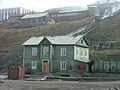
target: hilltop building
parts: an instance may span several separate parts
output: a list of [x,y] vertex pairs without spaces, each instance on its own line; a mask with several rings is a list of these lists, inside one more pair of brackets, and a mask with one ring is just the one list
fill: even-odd
[[120,9],[120,2],[119,2],[116,0],[100,0],[96,2],[89,5],[88,4],[89,15],[94,16],[112,16],[112,14],[116,12],[116,11]]
[[79,72],[80,74],[80,70],[79,66],[82,66],[83,69],[85,69],[85,71],[88,71],[88,62],[90,61],[89,58],[89,45],[86,40],[82,35],[80,35],[75,37],[67,36],[55,36],[53,37],[49,36],[33,37],[28,40],[22,44],[23,48],[23,64],[24,64],[26,68],[26,72],[32,72],[30,73],[37,72],[53,73],[68,74],[72,72]]
[[4,21],[9,19],[10,16],[21,15],[23,15],[29,13],[35,13],[35,11],[27,9],[21,7],[18,7],[14,8],[10,8],[0,9],[0,21]]
[[64,11],[58,10],[60,11],[52,12],[48,12],[51,18],[55,20],[55,22],[67,21],[80,20],[89,16],[89,11],[87,10],[74,10]]
[[35,14],[27,14],[22,17],[21,18],[21,27],[29,27],[36,26],[45,25],[49,22],[53,22],[49,20],[52,20],[49,18],[49,14],[47,13],[37,13]]

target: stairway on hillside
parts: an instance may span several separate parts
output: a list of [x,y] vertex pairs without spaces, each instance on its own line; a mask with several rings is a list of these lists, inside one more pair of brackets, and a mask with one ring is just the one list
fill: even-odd
[[72,36],[85,35],[94,29],[95,29],[95,28],[97,25],[99,21],[93,20],[95,21],[93,21],[90,23],[84,26],[79,28],[68,34],[65,36]]

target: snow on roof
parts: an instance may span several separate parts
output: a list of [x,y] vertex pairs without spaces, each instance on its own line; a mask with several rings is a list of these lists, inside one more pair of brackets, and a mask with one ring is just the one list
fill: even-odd
[[51,42],[49,43],[56,44],[71,44],[69,45],[73,44],[72,45],[76,43],[77,43],[78,40],[84,36],[80,35],[75,37],[67,36],[58,36],[50,37],[52,36],[38,37],[33,37],[28,40],[21,45],[39,45],[41,41],[45,38],[49,41]]
[[48,15],[48,13],[39,13],[35,14],[28,14],[22,17],[21,19],[34,18],[42,17]]
[[23,45],[38,45],[43,39],[43,37],[31,37],[31,38],[22,44]]
[[100,0],[98,1],[93,3],[89,5],[88,6],[101,4],[108,3],[118,3],[120,1],[114,0]]
[[66,36],[59,36],[51,37],[47,37],[49,41],[53,44],[74,44],[82,37],[84,36],[80,35],[76,37]]

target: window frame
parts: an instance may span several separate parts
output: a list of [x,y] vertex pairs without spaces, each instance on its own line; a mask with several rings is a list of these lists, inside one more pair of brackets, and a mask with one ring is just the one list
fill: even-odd
[[32,56],[37,56],[37,48],[32,48]]
[[66,56],[66,48],[61,48],[61,56]]
[[[46,56],[48,52],[48,55],[49,55],[49,47],[46,46],[46,47],[43,47],[43,56]],[[46,49],[46,48],[48,48]],[[47,50],[47,51],[46,50]]]
[[80,48],[77,47],[76,53],[77,57],[80,57]]
[[84,57],[84,49],[81,49],[80,55],[82,56],[80,57]]
[[85,57],[89,56],[88,55],[88,50],[86,48],[84,52]]
[[60,64],[60,70],[66,70],[66,61],[61,61]]
[[31,64],[31,69],[37,69],[37,61],[32,61]]

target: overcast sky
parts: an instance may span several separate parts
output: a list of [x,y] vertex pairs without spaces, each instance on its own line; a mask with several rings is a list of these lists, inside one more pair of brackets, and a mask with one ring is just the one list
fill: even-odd
[[39,11],[43,11],[51,8],[55,8],[67,6],[76,6],[87,7],[85,6],[94,2],[99,1],[97,0],[0,0],[0,8],[5,8],[18,7],[22,7],[35,10]]

